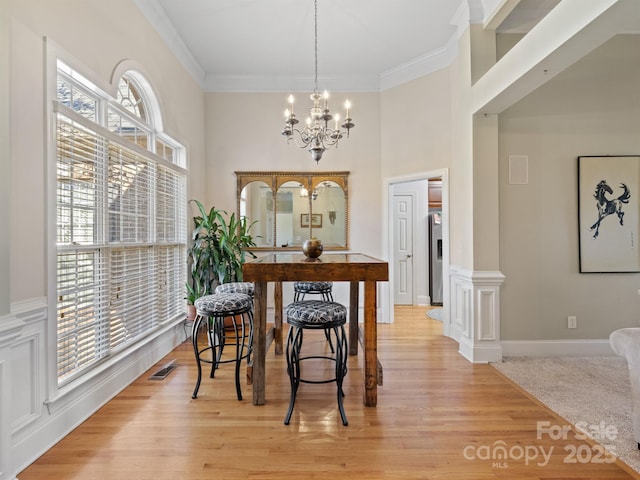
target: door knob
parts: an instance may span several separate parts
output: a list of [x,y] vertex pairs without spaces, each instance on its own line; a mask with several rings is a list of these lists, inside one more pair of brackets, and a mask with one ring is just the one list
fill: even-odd
[[407,254],[405,258],[407,258],[407,259],[412,257],[412,255],[411,254]]

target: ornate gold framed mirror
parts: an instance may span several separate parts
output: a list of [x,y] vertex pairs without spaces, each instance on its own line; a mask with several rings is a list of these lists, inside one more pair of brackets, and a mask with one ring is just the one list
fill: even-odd
[[257,246],[252,250],[279,250],[300,249],[305,240],[312,237],[320,238],[325,250],[348,250],[349,227],[348,186],[349,172],[308,172],[274,171],[261,172],[255,171],[236,171],[237,183],[237,215],[246,217],[249,223],[253,223],[251,234]]

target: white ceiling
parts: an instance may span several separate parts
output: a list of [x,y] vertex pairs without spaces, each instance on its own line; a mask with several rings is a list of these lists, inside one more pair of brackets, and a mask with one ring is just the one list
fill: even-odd
[[[210,91],[273,91],[308,90],[313,87],[314,65],[314,0],[135,0],[138,7],[205,90]],[[470,3],[477,12],[488,0],[318,0],[318,65],[319,87],[335,90],[375,91],[402,83],[447,65],[453,57],[457,38],[455,21]],[[560,0],[520,0],[520,4],[504,22],[510,31],[529,29]]]

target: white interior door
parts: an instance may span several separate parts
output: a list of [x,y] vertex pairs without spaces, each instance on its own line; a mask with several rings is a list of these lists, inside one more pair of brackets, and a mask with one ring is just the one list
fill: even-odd
[[394,195],[393,202],[394,214],[394,224],[393,228],[394,242],[394,304],[399,305],[413,305],[413,195]]

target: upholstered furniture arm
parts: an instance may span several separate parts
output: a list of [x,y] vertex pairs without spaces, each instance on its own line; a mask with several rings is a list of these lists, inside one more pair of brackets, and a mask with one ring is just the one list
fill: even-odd
[[634,437],[640,449],[640,328],[622,328],[611,333],[609,339],[611,347],[617,355],[625,357],[627,361],[629,371],[632,394],[632,420]]

